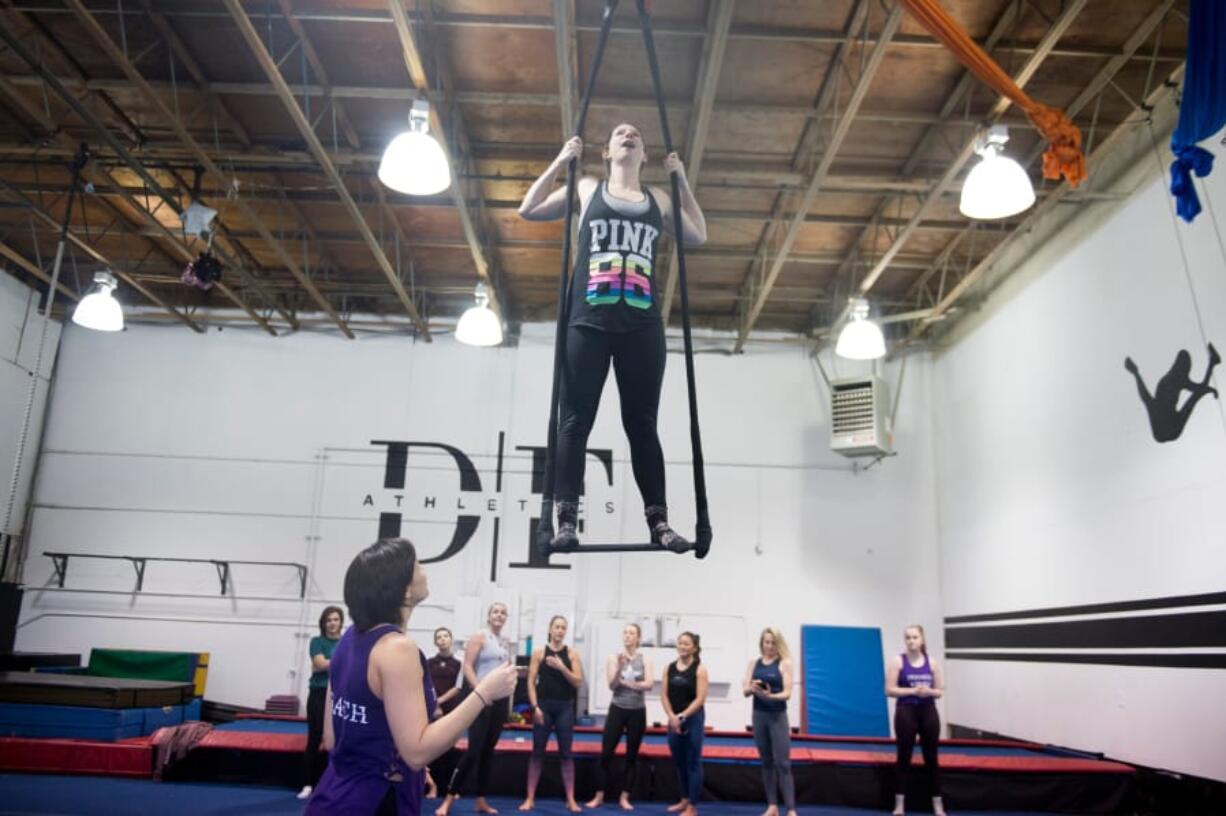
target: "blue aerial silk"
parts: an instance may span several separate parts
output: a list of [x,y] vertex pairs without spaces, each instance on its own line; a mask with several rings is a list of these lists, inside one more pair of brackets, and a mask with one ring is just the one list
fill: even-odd
[[1185,78],[1178,124],[1172,136],[1171,147],[1176,158],[1171,167],[1171,192],[1176,198],[1178,215],[1190,223],[1202,211],[1191,174],[1204,178],[1212,170],[1213,154],[1195,144],[1213,135],[1226,124],[1226,3],[1222,0],[1191,0],[1189,20]]

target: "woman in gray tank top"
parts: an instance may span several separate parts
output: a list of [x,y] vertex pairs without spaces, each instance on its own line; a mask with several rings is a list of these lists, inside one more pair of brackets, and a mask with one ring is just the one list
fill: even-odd
[[[639,651],[641,631],[637,623],[628,623],[623,630],[623,649],[609,658],[606,663],[606,678],[613,695],[604,726],[600,764],[595,795],[586,805],[590,808],[600,807],[604,803],[606,788],[614,792],[623,810],[631,810],[630,793],[633,787],[637,757],[646,726],[645,694],[654,684],[650,659]],[[623,731],[626,735],[626,763],[623,778],[608,786],[609,772],[616,749]]]
[[[477,766],[474,810],[479,813],[493,814],[498,813],[486,800],[494,751],[508,716],[508,698],[503,698],[492,702],[469,728],[467,748],[451,777],[444,800],[435,812],[436,816],[446,816],[473,766]],[[487,615],[487,627],[472,635],[466,643],[463,665],[464,684],[474,688],[484,676],[500,666],[508,663],[510,656],[509,643],[500,635],[508,617],[508,607],[500,602],[494,602],[489,608]]]

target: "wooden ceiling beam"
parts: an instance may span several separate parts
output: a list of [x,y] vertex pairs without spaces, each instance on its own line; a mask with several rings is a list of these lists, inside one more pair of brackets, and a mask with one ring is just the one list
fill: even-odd
[[[388,6],[392,16],[407,71],[414,87],[430,102],[430,128],[443,150],[451,170],[453,180],[448,191],[460,218],[462,230],[469,245],[478,278],[486,284],[490,307],[504,320],[506,316],[503,300],[504,295],[497,284],[496,259],[492,247],[487,248],[486,237],[493,233],[486,229],[480,190],[475,202],[470,203],[467,189],[472,155],[469,141],[455,98],[455,84],[443,59],[437,60],[437,76],[432,78],[426,69],[408,13],[404,9],[403,0],[388,0]],[[449,115],[446,127],[439,110],[442,105],[449,105]],[[431,25],[428,16],[417,24]],[[432,13],[432,7],[427,3],[427,14]]]
[[[80,0],[64,0],[67,6],[72,9],[78,20],[100,47],[129,80],[136,84],[144,96],[194,157],[223,185],[229,185],[229,179],[156,93],[96,19]],[[345,336],[352,340],[354,336],[336,310],[322,295],[278,239],[270,232],[244,198],[240,196],[232,199],[247,221],[256,228],[265,243],[279,260],[295,277],[315,302],[333,321]],[[161,196],[179,212],[180,206],[168,194]]]
[[[902,248],[923,222],[934,205],[974,155],[977,135],[965,141],[961,149],[906,224],[893,237],[888,247],[882,252],[866,275],[860,280],[856,288],[860,297],[868,293],[888,267],[892,259]],[[1039,45],[1012,79],[1019,88],[1025,87],[1087,4],[1089,0],[1070,0],[1063,7],[1061,14],[1050,27]],[[1013,103],[1006,97],[999,95],[984,123],[991,124],[998,120]],[[851,308],[848,304],[834,324],[838,324],[847,318]]]
[[[692,189],[698,189],[706,141],[711,119],[735,4],[735,0],[715,0],[708,9],[707,35],[705,39],[701,65],[695,87],[685,146],[685,165],[687,178]],[[660,309],[662,322],[667,326],[672,303],[678,284],[678,260],[675,241],[667,251],[665,288]]]
[[[844,40],[844,32],[830,29],[795,26],[742,25],[731,28],[730,38],[734,40],[759,41],[769,44],[788,43],[835,45]],[[435,12],[433,16],[435,25],[450,28],[496,28],[512,30],[552,30],[553,17],[545,15],[525,15]],[[326,24],[395,25],[393,16],[377,10],[320,10],[298,12],[299,20]],[[1066,43],[1051,52],[1056,56],[1090,59],[1110,58],[1119,53],[1114,46]],[[699,38],[705,36],[705,26],[672,22],[660,22],[652,25],[657,38]],[[193,4],[164,12],[169,16],[192,20],[224,18],[226,14],[214,10],[206,4]],[[892,44],[905,48],[936,50],[945,46],[925,33],[895,35]],[[1028,54],[1039,48],[1037,43],[1012,41],[1000,51],[1022,55]],[[1181,63],[1184,58],[1181,52],[1159,51],[1156,58],[1161,62]],[[614,25],[611,33],[639,38],[641,34],[636,26]],[[595,34],[600,28],[597,22],[577,22],[576,31]],[[38,8],[39,14],[52,15],[65,13],[64,9],[46,3]],[[279,19],[278,15],[253,9],[249,16],[254,20]],[[414,23],[421,22],[425,14],[407,11],[407,18]],[[94,12],[101,16],[118,14],[115,8],[100,8]],[[871,37],[865,43],[870,46],[875,45],[876,39]],[[982,47],[986,40],[974,38]]]
[[[274,87],[296,128],[348,211],[369,249],[410,318],[417,327],[422,338],[428,342],[431,338],[428,326],[421,316],[358,206],[349,192],[328,153],[299,106],[262,39],[256,31],[239,0],[223,0],[249,49]],[[74,3],[81,0],[67,0]]]
[[[1077,193],[1063,181],[1044,196],[1036,206],[1029,211],[1009,235],[982,258],[977,260],[964,276],[946,292],[941,292],[929,318],[914,325],[904,344],[914,342],[932,324],[941,318],[1000,258],[1020,235],[1027,234],[1056,205]],[[1132,33],[1117,56],[1104,64],[1068,107],[1066,113],[1071,116],[1105,90],[1111,80],[1154,32],[1174,6],[1174,0],[1163,0]],[[1153,108],[1167,98],[1182,76],[1182,64],[1155,90],[1147,97],[1141,110],[1114,128],[1087,158],[1087,164],[1093,168],[1111,155],[1136,127],[1144,124]],[[972,231],[973,223],[951,239],[928,270],[917,281],[916,287],[924,285]],[[1045,145],[1039,144],[1028,156],[1024,166],[1032,165],[1040,156]]]
[[[854,87],[842,108],[842,114],[823,144],[821,157],[798,207],[777,245],[765,233],[760,244],[760,260],[754,261],[747,275],[751,296],[739,322],[734,351],[741,352],[756,321],[764,308],[773,286],[816,198],[851,127],[893,37],[897,32],[902,20],[902,7],[896,4],[890,12],[867,59],[862,62]],[[837,99],[839,76],[829,73],[816,107],[825,108]],[[842,62],[848,58],[849,47],[844,47],[831,65],[830,72],[840,72],[851,68]],[[857,28],[854,20],[848,31],[849,46]],[[801,153],[808,153],[802,137]],[[866,8],[865,27],[871,14]],[[780,208],[782,203],[779,199],[775,207]],[[772,258],[768,269],[768,254]]]
[[[964,70],[955,87],[947,97],[934,121],[921,137],[905,162],[900,175],[906,176],[912,173],[936,138],[943,132],[948,121],[979,80],[968,70]],[[876,208],[870,222],[850,245],[832,283],[832,288],[840,286],[863,265],[862,253],[865,241],[869,239],[869,246],[875,251],[881,228],[881,223],[894,199],[884,195]],[[990,52],[1000,40],[1015,27],[1020,17],[1021,7],[1020,2],[1008,2],[994,24],[983,47]],[[810,316],[810,323],[816,328],[822,316],[816,309]]]
[[[188,316],[171,306],[133,277],[122,265],[114,263],[94,246],[70,228],[66,235],[67,240],[95,261],[106,267],[122,281],[150,301],[172,315],[178,320],[197,333],[203,333],[204,329]],[[25,197],[18,191],[12,189],[4,179],[0,178],[0,189],[14,198],[22,205],[24,210],[55,231],[57,236],[62,228],[60,222],[34,202]]]

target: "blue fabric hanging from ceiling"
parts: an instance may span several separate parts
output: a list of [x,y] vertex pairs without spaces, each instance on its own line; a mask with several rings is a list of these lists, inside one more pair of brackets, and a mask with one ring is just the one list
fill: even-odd
[[1213,155],[1195,143],[1214,135],[1226,124],[1226,3],[1221,0],[1191,0],[1188,30],[1186,68],[1179,120],[1171,141],[1171,148],[1176,158],[1171,167],[1171,192],[1176,198],[1178,214],[1189,223],[1202,211],[1192,178],[1193,173],[1200,177],[1206,177],[1212,169]]

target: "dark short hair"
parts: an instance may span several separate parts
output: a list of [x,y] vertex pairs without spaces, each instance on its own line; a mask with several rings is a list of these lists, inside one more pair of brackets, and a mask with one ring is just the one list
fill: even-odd
[[432,640],[436,639],[440,632],[446,632],[450,636],[454,638],[453,634],[449,628],[444,626],[441,626],[435,629],[432,636]]
[[389,538],[380,540],[360,552],[349,565],[344,580],[344,600],[359,631],[366,631],[380,624],[400,625],[405,594],[413,576],[416,560],[415,548],[408,540],[401,538]]
[[344,624],[345,615],[343,610],[337,606],[331,605],[324,608],[320,615],[319,622],[320,636],[326,636],[325,621],[333,613],[337,613],[340,617],[342,628]]

